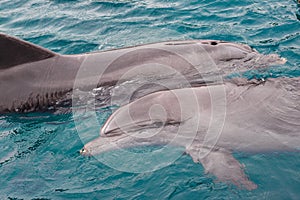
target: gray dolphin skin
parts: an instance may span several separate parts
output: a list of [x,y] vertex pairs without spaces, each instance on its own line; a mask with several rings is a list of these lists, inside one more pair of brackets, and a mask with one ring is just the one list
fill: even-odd
[[[249,190],[256,189],[257,185],[248,179],[241,164],[232,156],[232,152],[262,153],[284,151],[298,152],[300,147],[300,77],[296,78],[283,78],[269,79],[261,82],[238,79],[220,84],[207,86],[178,89],[166,91],[160,91],[143,97],[117,109],[109,118],[101,129],[101,136],[86,144],[81,151],[81,155],[95,155],[118,148],[128,148],[141,145],[167,144],[172,142],[173,145],[183,146],[196,163],[201,163],[207,172],[216,176],[218,180],[231,183]],[[197,106],[191,102],[194,94]],[[158,129],[155,134],[148,134],[153,130]],[[182,129],[178,127],[188,125]],[[196,134],[190,132],[195,129]],[[180,135],[180,139],[173,139]],[[211,129],[213,134],[208,134]],[[218,129],[220,122],[222,127]],[[206,152],[204,156],[200,152]],[[220,94],[224,93],[224,98]],[[215,119],[217,123],[212,122]]]
[[[152,63],[168,66],[183,75],[189,82],[198,81],[202,78],[197,70],[211,67],[213,62],[218,70],[204,70],[208,77],[213,72],[227,76],[230,72],[251,69],[257,67],[265,67],[271,64],[282,63],[286,61],[280,58],[276,55],[263,55],[246,45],[213,40],[170,41],[137,46],[105,51],[75,55],[61,55],[30,43],[0,32],[0,113],[11,112],[28,112],[42,110],[46,110],[52,107],[66,104],[70,105],[71,98],[69,94],[73,91],[76,80],[78,88],[85,90],[91,90],[96,87],[112,86],[118,82],[130,80],[140,76],[149,77],[151,76],[155,78],[159,75],[168,74],[161,68],[155,67],[151,68]],[[153,87],[144,92],[140,92],[137,96],[139,97],[162,89]],[[175,83],[170,89],[178,88],[180,84]],[[80,70],[85,72],[78,77]],[[206,61],[210,60],[206,66],[203,66]],[[141,70],[134,70],[138,67]]]
[[[61,106],[70,106],[74,90],[90,91],[99,87],[109,91],[121,84],[132,81],[147,80],[148,85],[142,86],[135,91],[130,101],[119,101],[120,108],[112,114],[101,129],[101,136],[85,145],[81,151],[81,155],[94,155],[120,148],[127,148],[144,145],[171,144],[175,146],[183,146],[196,163],[201,163],[207,172],[213,174],[221,181],[230,182],[236,185],[251,190],[258,186],[248,179],[241,164],[232,156],[232,152],[247,152],[254,153],[278,151],[299,151],[300,137],[300,78],[285,78],[269,79],[265,81],[250,81],[242,79],[227,80],[222,82],[223,78],[235,72],[241,73],[253,69],[262,69],[274,64],[282,64],[286,60],[274,54],[262,55],[247,45],[214,40],[202,40],[170,41],[76,55],[62,55],[0,32],[0,113],[42,111]],[[162,88],[159,83],[166,83]],[[103,93],[110,98],[109,93]]]

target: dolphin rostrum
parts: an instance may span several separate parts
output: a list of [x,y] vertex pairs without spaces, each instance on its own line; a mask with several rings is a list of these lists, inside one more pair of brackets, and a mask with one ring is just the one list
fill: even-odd
[[[181,74],[190,82],[201,79],[203,74],[208,77],[216,71],[220,74],[224,75],[243,70],[247,70],[256,67],[264,67],[276,63],[281,63],[285,61],[276,55],[263,55],[246,45],[214,40],[203,40],[173,41],[157,43],[84,54],[76,55],[61,55],[17,38],[0,33],[0,113],[7,112],[27,112],[39,110],[43,110],[63,104],[67,104],[71,99],[70,94],[74,89],[91,90],[98,87],[105,86],[112,86],[118,82],[126,81],[141,77],[152,77],[152,81],[163,75],[169,75],[163,67],[151,67],[155,65],[162,65],[167,66]],[[150,87],[145,94],[138,94],[139,97],[160,90],[154,87]],[[180,84],[175,84],[172,86],[167,86],[171,89],[178,88]],[[214,64],[218,70],[212,69]]]
[[[300,145],[300,77],[295,78],[271,78],[261,82],[236,79],[222,84],[199,87],[186,88],[152,93],[119,108],[112,114],[101,129],[101,136],[86,144],[80,153],[84,155],[96,155],[119,148],[127,148],[142,145],[172,144],[185,147],[187,153],[192,157],[194,162],[202,164],[206,171],[214,175],[221,181],[230,182],[238,186],[244,187],[250,190],[258,186],[248,179],[244,172],[240,163],[232,156],[232,152],[260,153],[278,151],[299,151]],[[147,134],[153,130],[160,129],[154,134]],[[190,100],[195,97],[194,102]],[[179,139],[174,139],[179,135]]]

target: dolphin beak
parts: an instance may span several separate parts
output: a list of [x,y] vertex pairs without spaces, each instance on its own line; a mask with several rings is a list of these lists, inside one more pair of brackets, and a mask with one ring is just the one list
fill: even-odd
[[116,144],[116,140],[122,139],[122,136],[121,138],[117,136],[118,137],[104,137],[100,136],[84,145],[84,147],[79,151],[82,156],[95,156],[104,152],[105,152],[116,149],[117,145]]
[[84,156],[91,156],[90,152],[84,147],[80,150],[80,154]]
[[279,62],[278,60],[279,64],[285,64],[287,61],[287,59],[282,57],[283,58],[280,58]]

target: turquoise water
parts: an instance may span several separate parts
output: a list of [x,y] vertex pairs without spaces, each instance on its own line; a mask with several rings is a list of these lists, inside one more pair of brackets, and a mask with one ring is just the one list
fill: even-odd
[[[0,0],[0,31],[17,36],[62,54],[71,54],[108,49],[144,43],[177,39],[217,39],[245,43],[255,48],[262,53],[276,53],[288,59],[284,66],[272,68],[266,74],[255,74],[259,76],[300,76],[300,19],[299,8],[294,0],[281,1],[277,0],[263,1],[254,0],[208,1],[151,0],[141,1],[125,0],[121,1],[63,0]],[[236,158],[246,166],[246,174],[259,186],[257,190],[247,191],[222,183],[214,182],[214,177],[205,174],[202,166],[194,163],[189,156],[184,155],[169,166],[153,172],[139,174],[120,172],[100,163],[95,159],[80,156],[78,152],[84,145],[78,134],[71,114],[32,113],[19,115],[0,115],[0,142],[2,149],[0,153],[0,199],[159,199],[300,199],[300,156],[295,153],[279,153],[251,155],[235,154]],[[99,110],[100,125],[89,125],[84,130],[88,136],[86,141],[98,136],[99,129],[111,112],[109,109]]]

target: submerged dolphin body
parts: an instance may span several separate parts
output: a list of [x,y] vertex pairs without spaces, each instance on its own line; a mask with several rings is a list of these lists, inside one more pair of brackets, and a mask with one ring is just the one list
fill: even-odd
[[[150,67],[156,64],[168,66],[184,76],[190,82],[201,79],[201,75],[198,70],[209,75],[215,72],[224,75],[234,72],[237,72],[255,67],[264,67],[274,63],[281,63],[285,61],[276,55],[262,55],[246,45],[220,41],[210,40],[175,41],[156,43],[112,50],[78,55],[61,55],[17,38],[0,33],[0,112],[26,112],[46,109],[52,106],[66,102],[72,98],[68,95],[74,88],[75,80],[79,84],[75,87],[89,91],[96,87],[105,86],[112,86],[118,82],[130,80],[142,76],[147,77],[152,76],[153,83],[157,77],[164,74],[171,75],[164,71],[162,67]],[[145,92],[141,92],[136,96],[140,97],[146,94],[161,90],[161,88],[151,87]],[[167,87],[172,88],[178,88],[180,84],[175,84]],[[213,69],[209,69],[212,65],[213,62],[219,71]],[[204,62],[208,63],[203,68]],[[82,71],[81,76],[77,75]],[[211,62],[206,61],[210,59]]]
[[[300,145],[300,77],[297,78],[285,78],[269,79],[264,82],[232,81],[223,84],[158,92],[148,95],[119,108],[111,115],[102,128],[100,137],[86,144],[80,153],[84,155],[94,155],[119,148],[127,148],[141,145],[172,144],[185,147],[186,153],[190,155],[196,163],[200,162],[207,172],[214,174],[221,181],[228,181],[251,190],[257,187],[254,183],[249,180],[243,171],[241,164],[231,155],[232,151],[256,153],[278,151],[299,151]],[[154,127],[159,128],[156,134],[148,135],[142,135],[150,131]],[[218,131],[218,124],[223,124],[219,134],[215,132],[209,135],[209,130]],[[195,95],[197,104],[196,106],[189,101]],[[224,90],[225,99],[217,95]],[[179,129],[180,126],[187,124],[187,128]],[[190,133],[196,127],[196,133]],[[180,134],[180,139],[174,139]],[[221,118],[225,114],[224,122]],[[211,122],[215,119],[217,123]]]

